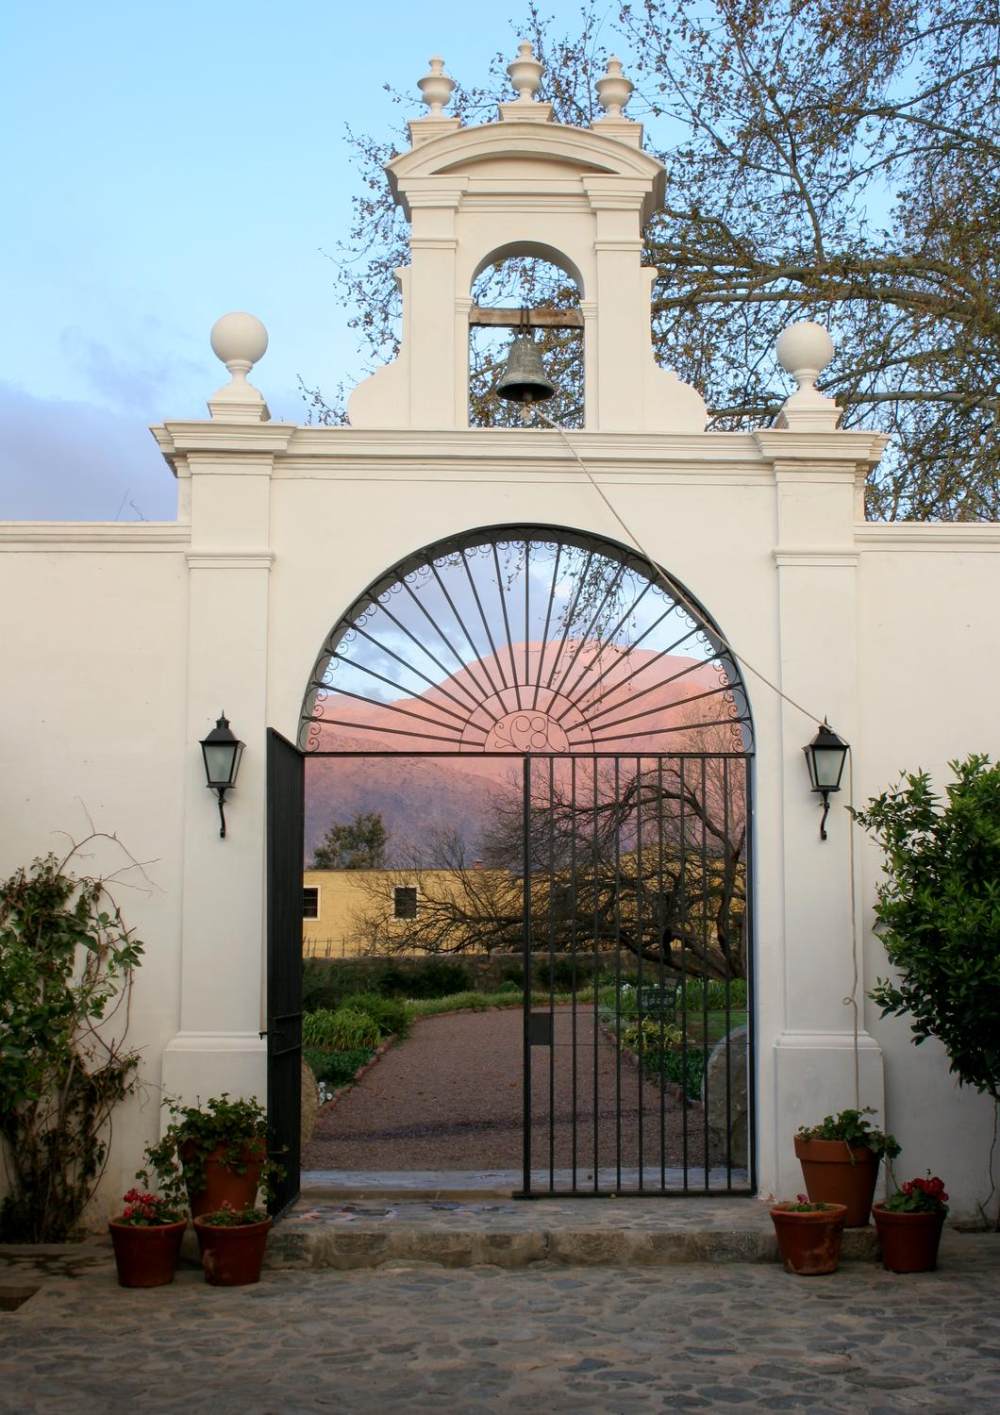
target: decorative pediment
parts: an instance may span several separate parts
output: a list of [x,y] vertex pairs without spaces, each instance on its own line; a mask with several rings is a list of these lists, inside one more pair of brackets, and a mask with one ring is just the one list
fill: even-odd
[[456,179],[468,181],[468,190],[515,178],[526,181],[525,194],[564,190],[568,181],[581,191],[581,179],[590,176],[616,179],[642,194],[644,221],[663,198],[664,168],[657,159],[625,142],[592,129],[581,129],[545,121],[502,121],[471,128],[460,128],[437,136],[396,157],[386,166],[393,193],[409,216],[407,196],[412,184],[425,192],[435,177],[453,188]]

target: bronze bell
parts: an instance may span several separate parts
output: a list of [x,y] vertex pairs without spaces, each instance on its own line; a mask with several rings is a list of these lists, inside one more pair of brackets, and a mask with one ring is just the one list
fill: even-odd
[[499,397],[522,404],[530,404],[547,400],[555,394],[556,388],[545,375],[540,351],[529,333],[522,333],[515,338],[510,349],[504,371],[496,387],[496,392]]

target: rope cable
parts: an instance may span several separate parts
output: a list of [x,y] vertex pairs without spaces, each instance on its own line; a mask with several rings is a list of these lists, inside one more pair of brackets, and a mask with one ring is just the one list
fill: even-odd
[[[848,811],[850,819],[848,860],[851,936],[852,981],[850,993],[842,999],[842,1004],[851,1009],[852,1021],[853,1075],[855,1109],[861,1110],[860,1059],[860,1013],[858,994],[860,981],[858,911],[855,864],[854,767],[853,751],[848,745]],[[568,450],[607,509],[647,564],[655,578],[671,596],[678,600],[698,624],[704,616],[679,587],[669,581],[636,533],[611,501],[571,441],[565,428],[551,419],[536,405],[531,405],[539,418],[559,434]],[[794,708],[819,727],[826,722],[792,697],[736,649],[720,631],[713,629],[713,634],[735,660],[786,703]],[[520,409],[524,418],[525,404]]]

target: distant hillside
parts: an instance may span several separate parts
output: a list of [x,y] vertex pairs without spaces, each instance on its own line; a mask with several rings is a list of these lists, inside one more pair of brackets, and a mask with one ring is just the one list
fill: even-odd
[[[408,755],[406,750],[449,749],[447,742],[437,744],[381,730],[401,726],[392,704],[367,704],[346,698],[327,699],[327,714],[345,725],[328,730],[323,746],[344,750],[390,752],[384,756],[306,758],[306,862],[332,822],[345,822],[359,813],[374,811],[382,816],[389,835],[391,855],[402,860],[439,831],[458,831],[472,856],[497,794],[520,790],[519,756],[482,757],[482,734],[467,737],[461,754],[438,756]],[[589,730],[571,733],[574,750],[589,750],[592,739],[598,751],[638,753],[675,751],[696,748],[696,723],[720,716],[719,697],[705,695],[720,685],[715,668],[692,659],[637,649],[617,657],[606,652],[598,664],[592,649],[582,646],[563,688],[570,693],[579,677],[581,685],[573,694],[590,723]],[[478,697],[473,674],[466,670],[420,697],[399,700],[410,711],[433,713],[435,703],[447,701],[445,693]],[[503,701],[493,703],[493,714],[519,714],[512,688],[507,690]],[[538,659],[542,645],[514,645],[514,660]],[[484,660],[480,672],[500,678],[495,660]],[[537,706],[543,709],[554,696],[542,690]],[[716,730],[715,745],[730,748]],[[589,694],[583,686],[599,677]],[[655,730],[667,726],[681,729],[665,733]],[[501,744],[488,740],[491,750]]]

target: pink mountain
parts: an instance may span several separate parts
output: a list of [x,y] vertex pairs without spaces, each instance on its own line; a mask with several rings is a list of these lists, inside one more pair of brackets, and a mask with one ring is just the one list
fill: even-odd
[[392,842],[415,842],[439,830],[458,830],[473,849],[497,791],[520,789],[520,753],[535,751],[629,753],[734,749],[728,727],[708,726],[731,713],[718,690],[725,685],[714,664],[637,648],[626,653],[576,641],[516,644],[457,672],[419,696],[368,704],[332,692],[323,703],[320,751],[389,753],[385,756],[310,757],[307,761],[306,859],[332,821],[346,821],[362,811],[380,812]]

